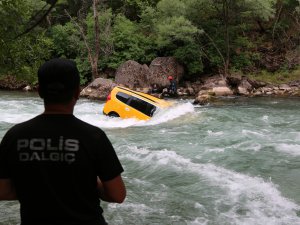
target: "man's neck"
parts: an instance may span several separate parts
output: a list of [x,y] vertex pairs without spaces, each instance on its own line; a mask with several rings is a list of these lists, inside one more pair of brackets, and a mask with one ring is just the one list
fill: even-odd
[[45,104],[45,109],[43,114],[73,114],[74,106],[72,105],[53,104],[47,104],[46,106]]

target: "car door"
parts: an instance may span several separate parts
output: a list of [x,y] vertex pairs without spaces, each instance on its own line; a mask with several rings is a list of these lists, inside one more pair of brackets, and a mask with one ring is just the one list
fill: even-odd
[[117,110],[119,114],[122,118],[126,118],[130,117],[131,113],[131,107],[129,107],[129,103],[131,98],[131,96],[123,92],[119,92],[116,94],[116,98],[124,104],[119,104],[119,106]]
[[142,99],[132,96],[130,99],[130,101],[128,103],[131,107],[135,109],[140,113],[147,116],[147,117],[151,117],[156,109],[156,106],[153,105],[147,102]]

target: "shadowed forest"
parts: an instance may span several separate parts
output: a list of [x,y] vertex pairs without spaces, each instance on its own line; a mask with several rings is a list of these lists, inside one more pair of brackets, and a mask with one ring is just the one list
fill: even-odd
[[274,81],[299,78],[300,52],[300,0],[295,0],[46,0],[0,0],[0,79],[12,77],[35,85],[37,68],[46,60],[56,57],[67,57],[76,61],[81,73],[81,83],[85,84],[98,77],[114,78],[114,71],[123,63],[128,60],[134,60],[142,64],[149,64],[155,57],[174,56],[185,68],[184,80],[195,80],[204,75],[211,74],[222,74],[226,76],[237,73],[249,76],[258,76],[270,79]]

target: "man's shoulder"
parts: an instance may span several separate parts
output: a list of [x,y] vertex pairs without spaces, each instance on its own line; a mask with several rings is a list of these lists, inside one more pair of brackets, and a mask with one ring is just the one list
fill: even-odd
[[86,122],[79,118],[74,116],[74,122],[75,120],[77,124],[81,126],[83,126],[89,129],[92,129],[101,130],[100,128],[87,122]]
[[28,133],[28,128],[31,128],[32,126],[33,121],[37,120],[36,119],[36,117],[35,117],[26,121],[18,123],[14,125],[10,128],[7,131],[4,137],[7,138],[13,138],[19,135],[20,134]]
[[22,122],[18,123],[13,126],[12,126],[10,130],[16,130],[31,126],[31,124],[38,120],[39,116],[36,116],[32,118]]
[[104,131],[100,128],[96,126],[86,122],[76,117],[74,117],[74,123],[76,120],[77,126],[79,126],[81,131],[84,132],[86,131],[100,134],[104,134]]

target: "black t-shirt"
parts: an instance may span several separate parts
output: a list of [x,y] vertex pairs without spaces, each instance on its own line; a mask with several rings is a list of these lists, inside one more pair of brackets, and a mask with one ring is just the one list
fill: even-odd
[[14,182],[21,209],[21,217],[22,225],[31,225],[35,224],[44,225],[71,225],[75,224],[90,225],[104,224],[104,220],[96,186],[96,177],[99,176],[102,181],[109,181],[122,173],[123,169],[113,148],[105,133],[101,129],[86,123],[78,119],[72,115],[48,115],[42,114],[26,122],[16,125],[7,132],[3,138],[0,147],[0,178],[9,178]]

